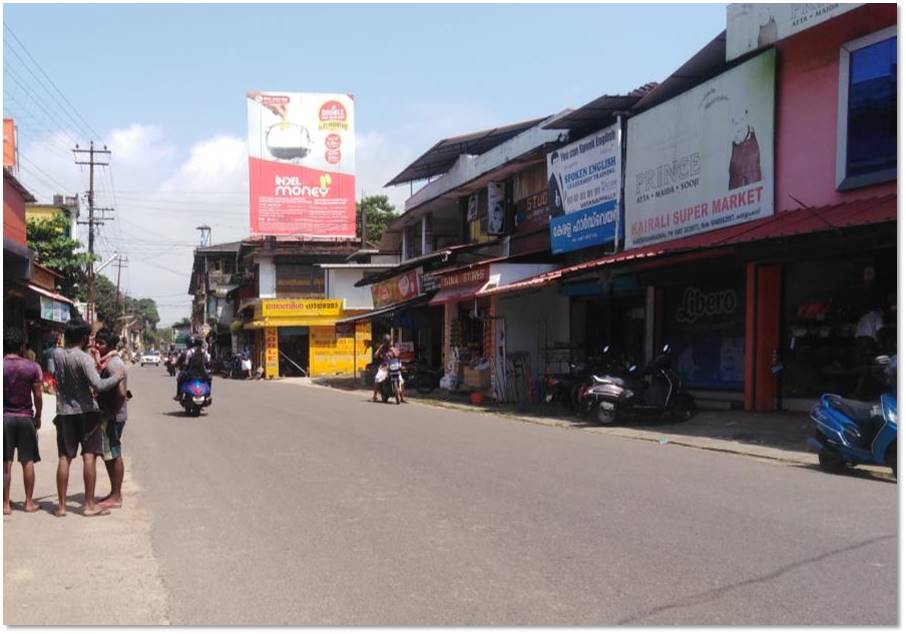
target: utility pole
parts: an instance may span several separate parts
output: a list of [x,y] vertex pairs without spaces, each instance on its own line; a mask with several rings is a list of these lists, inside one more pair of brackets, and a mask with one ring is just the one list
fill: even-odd
[[[94,260],[94,248],[95,226],[104,224],[104,220],[112,220],[106,217],[95,218],[95,212],[112,211],[112,208],[95,208],[94,203],[94,167],[109,165],[109,159],[107,163],[96,159],[95,155],[110,156],[111,152],[104,146],[104,150],[96,150],[92,140],[88,150],[80,149],[78,145],[73,150],[76,160],[75,165],[89,165],[89,189],[87,193],[88,197],[89,216],[87,221],[79,221],[79,224],[87,224],[89,232],[88,246],[89,256],[89,261],[87,269],[88,296],[87,301],[87,316],[89,323],[93,323],[95,319],[95,299]],[[88,154],[88,161],[78,160],[83,154]]]
[[123,319],[123,329],[120,336],[125,340],[125,306],[121,307],[120,283],[121,279],[121,271],[125,264],[128,263],[128,258],[120,254],[116,254],[117,268],[116,293],[116,311],[117,319]]

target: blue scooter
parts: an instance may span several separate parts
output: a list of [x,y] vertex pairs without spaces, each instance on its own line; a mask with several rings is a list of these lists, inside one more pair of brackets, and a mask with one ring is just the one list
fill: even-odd
[[[881,394],[880,403],[872,403],[845,399],[833,394],[824,394],[810,412],[810,417],[817,427],[815,433],[808,441],[809,447],[818,453],[819,464],[822,469],[832,472],[838,471],[848,464],[866,464],[887,466],[891,468],[895,478],[897,473],[897,401],[895,389]],[[876,367],[883,369],[889,387],[896,384],[892,377],[896,371],[896,358],[878,357]]]
[[211,387],[209,382],[203,379],[187,379],[180,387],[180,402],[189,416],[196,417],[200,416],[202,409],[211,404],[211,400],[210,395]]

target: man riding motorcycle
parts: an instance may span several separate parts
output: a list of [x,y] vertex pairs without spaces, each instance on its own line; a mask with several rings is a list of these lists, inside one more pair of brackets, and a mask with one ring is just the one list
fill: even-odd
[[212,386],[212,375],[210,374],[211,358],[209,354],[203,348],[203,340],[200,338],[195,338],[189,341],[190,346],[186,351],[182,353],[177,361],[177,366],[180,370],[177,376],[177,390],[174,400],[179,401],[181,387],[187,380],[194,379],[201,379],[206,381],[211,388]]
[[[384,335],[382,343],[374,354],[374,359],[378,364],[378,372],[382,369],[386,372],[389,360],[398,356],[398,352],[395,346],[392,345],[392,341],[390,335]],[[381,382],[375,378],[372,401],[377,403],[377,395]],[[405,402],[403,395],[403,384],[401,380],[400,385],[400,402]],[[383,380],[387,380],[386,375]]]

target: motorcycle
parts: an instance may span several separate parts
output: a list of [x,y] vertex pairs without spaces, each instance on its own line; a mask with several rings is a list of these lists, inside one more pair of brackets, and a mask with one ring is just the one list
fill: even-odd
[[401,398],[402,376],[401,377],[402,366],[401,361],[397,358],[393,358],[388,361],[387,366],[387,376],[380,384],[380,392],[383,403],[387,403],[391,397],[395,397],[397,405],[401,403]]
[[577,363],[569,362],[569,373],[565,374],[544,376],[544,400],[546,404],[558,402],[579,414],[583,414],[583,405],[586,393],[595,383],[594,377],[615,373],[621,364],[620,356],[608,345],[603,348],[600,356],[590,358],[587,362]]
[[691,395],[686,391],[684,381],[671,367],[671,348],[668,343],[643,372],[635,364],[627,363],[624,372],[593,376],[593,383],[583,396],[584,411],[589,415],[594,413],[597,422],[603,425],[612,425],[619,416],[658,418],[668,413],[674,421],[687,421],[696,414],[696,405]]
[[428,367],[422,360],[403,366],[403,379],[405,384],[413,384],[418,394],[427,395],[434,391],[439,385],[440,378],[442,377],[442,371]]
[[189,416],[196,417],[200,416],[202,409],[212,404],[210,395],[211,389],[210,382],[204,379],[187,379],[180,387],[180,399],[179,401]]
[[808,439],[808,446],[818,454],[819,465],[824,471],[833,472],[841,471],[846,465],[866,464],[891,467],[895,479],[897,474],[897,396],[893,386],[896,369],[895,357],[880,356],[875,359],[875,371],[883,376],[888,390],[881,394],[879,403],[851,400],[832,394],[823,394],[810,413],[810,418],[816,427],[814,435]]

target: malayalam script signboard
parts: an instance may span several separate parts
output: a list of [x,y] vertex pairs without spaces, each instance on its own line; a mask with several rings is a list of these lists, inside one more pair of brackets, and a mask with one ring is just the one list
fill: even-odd
[[249,135],[250,223],[252,235],[288,235],[327,239],[355,237],[355,147],[353,98],[347,94],[251,92],[247,94]]
[[639,247],[769,216],[773,213],[774,53],[771,49],[731,70],[629,120],[628,125],[625,192],[626,248]]
[[824,22],[860,6],[852,3],[734,3],[727,6],[726,60],[730,61],[747,53],[769,45]]
[[384,281],[373,284],[371,288],[374,309],[378,309],[412,299],[420,295],[420,269],[414,269]]
[[613,125],[548,154],[548,205],[551,214],[550,221],[551,251],[556,254],[602,244],[615,239],[620,211],[621,155],[621,135],[619,125]]

